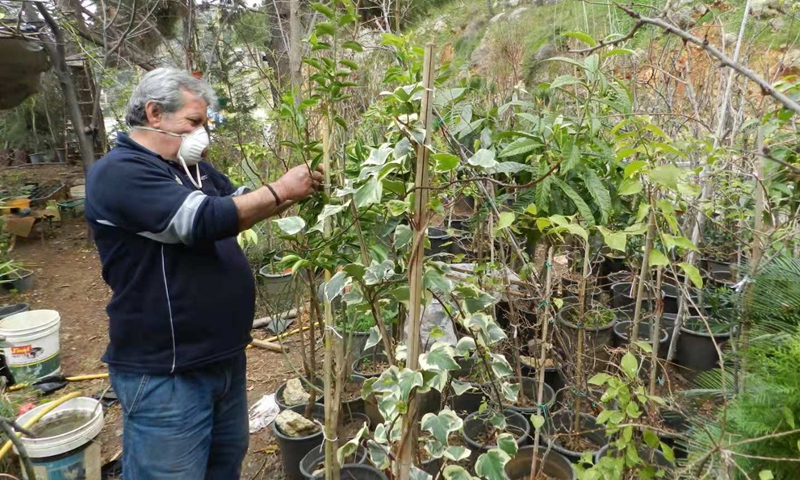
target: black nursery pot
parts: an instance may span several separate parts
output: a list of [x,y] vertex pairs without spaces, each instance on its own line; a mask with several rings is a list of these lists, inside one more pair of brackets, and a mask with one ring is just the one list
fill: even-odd
[[30,307],[28,303],[19,303],[17,304],[0,306],[0,320],[1,320],[12,315],[28,311]]
[[[283,397],[283,393],[286,386],[286,381],[280,385],[276,391],[275,396],[275,400],[281,411],[292,408],[294,406],[290,406],[284,403]],[[317,391],[316,402],[318,404],[324,404],[324,395]],[[315,385],[322,390],[324,388],[323,383],[321,379],[317,378],[315,382]],[[307,384],[307,380],[301,378],[301,382],[304,388],[308,391],[309,387]],[[304,402],[301,406],[305,406]]]
[[427,236],[430,241],[431,247],[424,253],[427,255],[434,255],[446,253],[450,253],[450,246],[445,244],[454,240],[447,233],[445,229],[438,227],[428,227],[427,232]]
[[[615,347],[626,347],[629,343],[630,335],[633,325],[633,321],[623,321],[615,324],[613,329],[615,342]],[[652,325],[645,322],[639,322],[638,340],[645,341],[650,345],[652,342],[652,334],[651,336]],[[666,330],[662,329],[659,336],[659,347],[658,354],[660,358],[665,358],[667,353],[669,336]]]
[[[537,468],[539,472],[543,473],[553,480],[575,480],[576,476],[571,464],[563,455],[551,450],[545,454],[545,448],[540,447],[538,454]],[[505,466],[505,474],[512,480],[526,480],[530,478],[531,467],[533,456],[533,446],[527,446],[520,449],[515,457],[508,461]]]
[[[545,384],[549,386],[557,393],[564,388],[566,384],[561,374],[557,368],[551,367],[545,368]],[[524,377],[535,379],[536,377],[536,368],[523,362],[520,365],[521,372]]]
[[[663,312],[666,314],[678,314],[679,304],[680,287],[665,283],[662,286],[662,291],[664,308]],[[699,300],[697,293],[694,289],[689,289],[692,302],[699,307]],[[687,301],[687,305],[690,315],[694,316],[698,315],[698,310]]]
[[[522,383],[520,397],[523,393],[528,399],[536,399],[538,391],[538,384],[534,378],[526,377],[522,377]],[[543,384],[543,404],[547,413],[552,411],[555,400],[555,393],[552,387],[545,383]],[[536,406],[517,406],[508,404],[508,409],[522,414],[524,417],[529,418],[531,414],[538,414],[540,409]]]
[[[585,328],[584,331],[585,348],[588,350],[589,354],[599,360],[607,360],[609,356],[605,348],[611,345],[612,339],[612,330],[613,326],[616,321],[616,316],[615,319],[603,326],[592,328]],[[567,307],[566,306],[557,313],[556,318],[562,330],[561,335],[562,344],[567,348],[576,349],[579,330],[579,326],[574,323],[570,317],[578,308],[573,306]]]
[[346,464],[340,468],[340,476],[341,480],[389,480],[380,470],[368,465],[351,464]]
[[372,373],[361,371],[362,366],[367,362],[376,360],[388,363],[388,358],[386,354],[381,352],[380,353],[374,352],[365,354],[358,358],[353,364],[351,369],[353,373],[366,379],[370,378],[379,377],[382,373]]
[[[631,282],[619,282],[621,283],[616,283],[611,286],[612,292],[612,304],[613,308],[623,310],[632,310],[635,308],[636,298],[636,292],[631,292],[632,284]],[[642,307],[647,311],[653,310],[654,305],[654,299],[652,294],[646,294],[642,301]]]
[[[554,414],[549,421],[545,422],[542,439],[544,443],[573,463],[579,463],[582,455],[588,452],[580,451],[574,451],[564,447],[556,435],[564,435],[572,432],[573,424],[573,412],[569,411],[561,411]],[[581,412],[580,417],[580,436],[589,440],[597,446],[597,449],[588,451],[589,453],[596,454],[607,441],[602,429],[602,425],[597,424],[596,417]]]
[[[303,459],[308,453],[321,445],[323,440],[323,431],[320,429],[318,433],[303,437],[290,437],[282,433],[278,427],[276,422],[273,422],[273,435],[275,436],[281,455],[281,459],[286,479],[289,480],[304,480],[304,475],[301,470],[301,463]],[[313,413],[313,418],[324,424],[324,407],[316,404]],[[305,405],[298,405],[289,409],[302,415],[305,410]]]
[[679,364],[694,373],[710,370],[717,367],[719,363],[719,357],[713,343],[720,345],[730,339],[733,326],[723,324],[721,329],[715,328],[721,324],[715,324],[709,318],[709,324],[712,328],[713,335],[709,334],[702,320],[697,317],[689,317],[681,328],[681,334],[678,340],[676,359]]
[[[464,421],[462,432],[462,437],[472,452],[473,457],[477,458],[480,453],[484,453],[497,446],[495,445],[485,445],[475,438],[494,426],[489,422],[490,416],[485,413],[481,413],[476,411],[468,416]],[[516,434],[516,442],[518,446],[524,446],[530,433],[530,421],[521,414],[507,408],[504,412],[506,420],[507,430],[512,430]]]
[[[300,469],[305,479],[312,480],[324,478],[324,471],[322,474],[315,476],[313,474],[317,469],[320,464],[324,464],[325,458],[324,445],[321,445],[315,449],[312,449],[302,460],[300,464]],[[347,457],[346,459],[352,459],[351,464],[365,464],[367,456],[367,450],[359,445],[353,457]]]
[[[342,402],[340,411],[346,414],[356,414],[354,413],[365,414],[365,400],[359,396],[358,398],[351,400]],[[359,375],[352,374],[349,378],[350,382],[356,383],[361,386],[365,380],[365,378]]]
[[[454,394],[451,400],[452,409],[456,412],[476,412],[479,408],[482,402],[487,398],[483,391],[481,384],[469,382],[473,385],[473,389],[466,391],[460,395]],[[474,356],[467,359],[458,359],[457,362],[461,367],[457,370],[453,372],[453,378],[458,378],[468,376],[474,365]]]

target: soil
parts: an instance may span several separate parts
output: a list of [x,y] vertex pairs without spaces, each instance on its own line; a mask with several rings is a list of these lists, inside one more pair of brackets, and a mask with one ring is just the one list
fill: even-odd
[[568,450],[575,452],[580,452],[595,451],[600,449],[603,445],[598,445],[590,438],[581,435],[561,434],[558,440],[561,446]]
[[[55,309],[61,314],[61,365],[64,375],[84,375],[106,373],[107,369],[100,359],[108,343],[108,319],[105,309],[112,293],[102,279],[99,259],[95,248],[87,236],[87,228],[82,216],[74,217],[65,213],[60,221],[49,226],[37,224],[29,238],[17,238],[10,257],[36,272],[36,286],[32,292],[24,294],[11,294],[0,288],[0,304],[30,303],[32,309]],[[247,348],[247,383],[248,405],[252,406],[265,395],[275,392],[279,385],[296,375],[289,362],[300,372],[302,368],[299,335],[294,335],[282,340],[290,349],[286,355],[257,348]],[[279,451],[270,426],[250,435],[249,449],[243,463],[242,478],[254,480],[284,480]],[[17,169],[0,169],[0,185],[11,187],[29,182],[63,181],[68,187],[82,182],[82,167],[44,165]],[[8,400],[15,413],[28,402],[38,405],[74,391],[81,391],[86,397],[100,393],[110,387],[107,378],[71,383],[56,393],[43,397],[29,389],[4,394],[0,399]],[[105,464],[120,457],[122,450],[122,418],[119,403],[104,409],[104,427],[97,440],[101,445],[101,462]],[[10,455],[0,465],[0,472],[18,468],[18,461]],[[262,340],[272,335],[261,329],[253,331],[253,336]],[[322,354],[318,331],[316,353],[318,365],[322,365]],[[307,313],[292,325],[308,324]],[[257,312],[264,312],[264,306],[257,301]],[[305,333],[306,345],[310,337]]]
[[345,385],[341,397],[341,402],[347,402],[357,400],[361,398],[361,391],[362,383],[353,381],[348,381]]
[[[420,441],[418,447],[418,454],[421,462],[426,462],[431,459],[424,447],[425,442],[422,440],[428,438],[432,438],[431,434],[427,432],[420,432]],[[448,439],[448,446],[462,446],[468,448],[460,431],[450,432]],[[456,463],[461,464],[464,462],[468,462],[468,460]]]
[[519,440],[523,436],[523,432],[519,431],[516,427],[508,426],[502,431],[496,428],[491,428],[491,426],[487,424],[486,430],[476,435],[473,440],[480,445],[497,445],[497,439],[500,434],[505,433],[509,433],[513,436],[515,440]]
[[339,444],[341,445],[345,442],[355,437],[364,424],[364,420],[361,418],[346,418],[342,426],[342,430],[338,437],[344,440]]
[[373,359],[366,359],[361,361],[359,365],[358,370],[362,373],[369,375],[374,375],[379,374],[388,368],[389,368],[390,364],[385,360],[381,358],[377,358]]

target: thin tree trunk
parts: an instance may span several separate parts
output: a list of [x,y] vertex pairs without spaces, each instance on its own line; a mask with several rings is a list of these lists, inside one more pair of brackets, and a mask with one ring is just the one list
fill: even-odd
[[[539,361],[536,367],[537,381],[537,405],[543,405],[544,380],[546,368],[545,366],[547,357],[547,344],[548,333],[551,291],[552,271],[553,253],[554,249],[552,245],[548,247],[545,283],[543,316],[541,321],[542,329],[541,339],[539,347]],[[539,449],[540,437],[540,429],[535,429],[531,469],[530,480],[536,480],[537,476],[537,461]],[[539,412],[546,418],[549,412]]]
[[289,0],[289,56],[291,85],[296,94],[296,103],[300,101],[298,93],[300,89],[302,81],[301,76],[302,46],[301,42],[302,30],[300,15],[300,5],[299,0]]
[[579,290],[579,309],[578,330],[576,372],[576,383],[580,392],[576,394],[573,421],[572,433],[575,435],[579,434],[581,425],[581,418],[580,414],[585,383],[584,378],[584,368],[585,328],[585,316],[587,311],[586,298],[586,285],[589,273],[590,247],[588,239],[584,246],[584,252],[582,270],[582,275]]

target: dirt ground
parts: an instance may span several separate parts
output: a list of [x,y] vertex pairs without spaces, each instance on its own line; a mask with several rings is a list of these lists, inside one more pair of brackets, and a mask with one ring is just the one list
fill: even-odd
[[[82,217],[73,218],[66,216],[46,232],[44,241],[36,231],[27,239],[18,239],[10,256],[35,271],[36,288],[29,294],[14,294],[0,293],[0,304],[28,302],[32,309],[55,309],[61,314],[61,334],[62,372],[68,375],[85,375],[107,372],[100,359],[107,345],[108,319],[104,309],[112,293],[102,279],[99,257],[94,247],[87,239],[86,225]],[[247,352],[248,362],[247,388],[249,405],[255,404],[263,395],[274,392],[280,383],[293,376],[291,366],[283,354],[250,347]],[[284,479],[279,454],[270,426],[250,436],[250,447],[243,466],[243,479]],[[13,183],[59,179],[69,184],[81,183],[82,173],[79,168],[46,166],[21,169],[0,169],[0,186],[7,186]],[[119,404],[105,409],[105,426],[98,439],[102,444],[102,456],[104,464],[118,457],[121,452],[122,419]],[[77,390],[88,396],[104,391],[109,386],[108,379],[70,383],[67,388],[40,399],[31,391],[8,394],[8,398],[17,407],[29,402],[39,404]],[[290,348],[289,361],[299,366],[299,341],[296,335],[285,341]],[[252,333],[257,338],[267,338],[267,332],[257,330]]]

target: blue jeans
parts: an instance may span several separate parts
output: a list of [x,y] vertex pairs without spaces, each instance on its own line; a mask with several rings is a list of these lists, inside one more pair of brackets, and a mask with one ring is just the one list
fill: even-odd
[[130,480],[235,480],[240,478],[241,466],[248,447],[249,429],[246,388],[246,354],[242,352],[236,357],[192,370],[171,375],[148,375],[128,373],[110,369],[110,378],[123,410],[123,479]]

